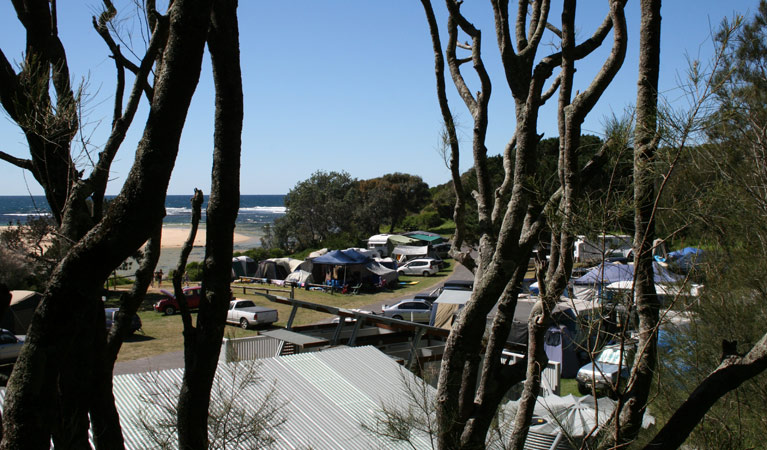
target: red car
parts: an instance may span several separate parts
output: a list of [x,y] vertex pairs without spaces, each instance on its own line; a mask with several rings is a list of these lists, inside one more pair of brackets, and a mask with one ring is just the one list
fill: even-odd
[[[158,312],[162,312],[167,315],[171,315],[178,311],[180,308],[179,304],[173,293],[165,290],[160,291],[167,297],[160,300],[154,304],[154,309]],[[196,309],[199,307],[201,295],[201,286],[189,287],[183,289],[184,295],[187,301],[188,307],[191,309]]]

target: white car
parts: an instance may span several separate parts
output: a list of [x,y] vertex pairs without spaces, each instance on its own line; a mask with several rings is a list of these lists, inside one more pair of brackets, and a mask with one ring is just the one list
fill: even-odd
[[4,329],[0,329],[0,362],[2,364],[15,362],[20,352],[25,340],[25,335],[15,335],[8,330]]
[[416,322],[429,322],[431,314],[431,303],[423,300],[407,299],[392,305],[384,305],[382,308],[382,314],[383,316],[401,320],[406,320]]
[[432,259],[414,259],[397,268],[397,272],[401,275],[418,275],[429,276],[435,274],[439,271],[439,261]]

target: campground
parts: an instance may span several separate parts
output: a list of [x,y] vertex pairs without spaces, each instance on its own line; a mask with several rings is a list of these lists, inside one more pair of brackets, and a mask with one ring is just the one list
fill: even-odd
[[[308,290],[297,288],[293,290],[294,298],[305,301],[349,309],[360,309],[380,312],[381,305],[408,298],[420,293],[429,292],[451,278],[468,278],[470,274],[467,269],[447,259],[447,265],[438,273],[430,277],[414,276],[400,276],[401,284],[392,289],[386,289],[373,293],[345,294]],[[165,353],[182,351],[183,347],[182,323],[180,315],[167,316],[153,310],[152,305],[163,297],[159,289],[172,289],[170,282],[165,281],[161,286],[150,289],[138,312],[143,324],[142,330],[126,340],[118,356],[118,363],[155,356]],[[253,293],[254,288],[268,290],[271,295],[290,297],[291,288],[267,284],[250,284],[232,283],[232,289],[234,297],[252,299],[257,305],[278,309],[280,320],[274,325],[279,327],[284,326],[291,312],[290,306],[270,302],[262,295]],[[294,325],[306,325],[332,319],[328,314],[300,308],[294,320]],[[256,335],[258,330],[244,330],[238,327],[226,326],[225,337],[232,338]],[[122,290],[130,287],[126,286],[108,292],[106,306],[116,306]],[[247,293],[243,293],[244,286]]]

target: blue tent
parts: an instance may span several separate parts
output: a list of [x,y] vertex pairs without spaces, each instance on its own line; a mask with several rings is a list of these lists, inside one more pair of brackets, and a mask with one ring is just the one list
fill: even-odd
[[[614,282],[623,281],[632,281],[634,274],[634,263],[626,264],[603,263],[595,267],[584,275],[572,281],[573,285],[593,285],[602,284],[606,285]],[[683,277],[672,272],[658,264],[657,262],[653,262],[654,274],[654,283],[675,283],[683,281]]]
[[349,249],[347,250],[334,250],[327,253],[312,260],[313,264],[320,264],[339,265],[343,266],[348,265],[365,264],[371,261],[370,258],[354,250]]

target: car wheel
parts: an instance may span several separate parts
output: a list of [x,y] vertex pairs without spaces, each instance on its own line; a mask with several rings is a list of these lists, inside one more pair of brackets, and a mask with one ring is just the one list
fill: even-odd
[[248,329],[250,325],[247,319],[243,318],[242,318],[239,323],[240,323],[240,327],[243,329]]
[[171,315],[175,314],[176,309],[172,306],[166,306],[164,310],[164,313],[167,315]]
[[587,395],[592,393],[591,389],[587,386],[583,384],[579,383],[578,384],[578,390],[581,395]]
[[403,320],[403,317],[399,315],[394,315],[392,318],[394,319]]
[[424,271],[423,274],[423,276],[427,277],[430,276],[430,272],[428,271]]

